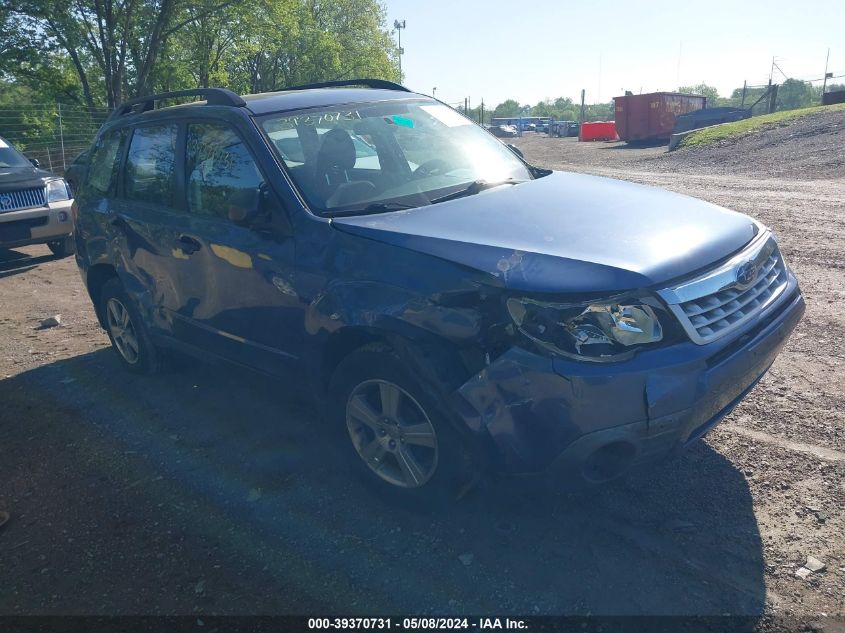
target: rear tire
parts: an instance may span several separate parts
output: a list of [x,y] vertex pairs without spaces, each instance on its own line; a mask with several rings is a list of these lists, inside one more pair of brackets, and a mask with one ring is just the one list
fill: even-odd
[[73,235],[69,235],[59,240],[48,242],[47,245],[56,258],[63,258],[75,253],[75,243]]
[[114,278],[105,283],[100,293],[99,302],[99,309],[113,348],[124,367],[133,373],[144,374],[157,373],[161,367],[161,354],[153,343],[148,329],[135,303],[128,294],[118,279]]
[[329,413],[330,421],[344,447],[344,455],[353,474],[367,486],[389,501],[414,507],[438,505],[452,501],[458,492],[465,469],[465,441],[453,427],[441,405],[442,398],[420,382],[406,363],[388,347],[374,344],[354,352],[341,362],[335,372],[330,385],[331,407]]

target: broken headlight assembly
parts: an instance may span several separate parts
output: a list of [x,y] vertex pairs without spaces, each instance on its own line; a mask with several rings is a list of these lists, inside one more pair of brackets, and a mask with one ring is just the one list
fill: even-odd
[[572,304],[546,302],[525,298],[510,298],[507,302],[508,311],[518,330],[540,347],[554,354],[583,361],[612,362],[628,359],[644,346],[660,343],[664,338],[664,330],[657,313],[667,315],[654,299],[627,296],[612,299]]

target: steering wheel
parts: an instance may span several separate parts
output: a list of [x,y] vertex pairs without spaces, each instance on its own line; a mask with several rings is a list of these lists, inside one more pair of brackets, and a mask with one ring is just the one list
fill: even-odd
[[413,173],[415,177],[428,177],[428,176],[444,174],[451,170],[453,166],[447,161],[439,158],[426,161],[416,168]]

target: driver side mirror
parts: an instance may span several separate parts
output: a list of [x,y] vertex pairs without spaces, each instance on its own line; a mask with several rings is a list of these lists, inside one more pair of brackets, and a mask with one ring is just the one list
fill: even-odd
[[519,148],[512,144],[507,144],[507,147],[515,154],[519,157],[519,158],[524,159],[524,157],[523,153]]
[[37,159],[33,158],[32,157],[29,161],[34,167],[38,168],[40,167],[40,163]]
[[292,234],[292,227],[285,211],[265,183],[255,188],[241,189],[233,193],[228,199],[228,219],[237,225],[251,228],[259,233],[263,233],[288,236]]
[[257,220],[261,213],[262,209],[263,191],[263,187],[255,187],[257,188],[238,189],[229,196],[227,202],[227,211],[228,219],[234,223],[243,226],[248,226]]

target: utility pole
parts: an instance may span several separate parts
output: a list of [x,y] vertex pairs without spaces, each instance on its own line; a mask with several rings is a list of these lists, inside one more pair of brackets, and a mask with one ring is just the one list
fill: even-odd
[[767,112],[770,114],[774,112],[776,108],[776,104],[778,85],[773,83],[773,79],[774,69],[776,68],[785,79],[790,79],[778,65],[777,65],[775,56],[773,56],[768,87],[768,103]]
[[483,125],[484,121],[484,102],[482,97],[480,108],[479,124]]
[[827,53],[824,76],[822,91],[821,92],[822,104],[824,104],[824,96],[826,89],[826,83],[828,78],[832,78],[833,73],[828,72],[829,54],[830,50],[828,47]]
[[406,20],[394,20],[394,27],[397,32],[398,36],[398,48],[399,70],[399,78],[401,84],[403,80],[402,65],[402,56],[404,52],[401,43],[401,31],[406,28]]
[[58,119],[60,135],[62,158],[62,162],[63,170],[66,170],[65,150],[64,146],[63,129],[63,125],[61,109],[61,102],[57,103],[58,109]]
[[585,91],[586,90],[582,89],[581,94],[581,105],[580,118],[580,122],[583,123],[585,118]]
[[771,113],[775,112],[777,102],[778,84],[771,84],[771,91],[769,97],[769,104],[768,111],[771,115]]
[[469,98],[465,97],[464,106],[464,115],[467,116],[468,116],[468,99]]
[[435,98],[436,98],[436,92],[437,88],[435,85],[432,90],[432,97]]
[[747,80],[744,80],[744,84],[743,88],[742,95],[741,107],[744,108],[745,98],[746,100],[747,86]]
[[772,90],[773,76],[775,64],[775,58],[773,55],[772,62],[769,80],[768,82],[767,93],[766,93],[768,101],[766,105],[766,112],[770,114],[772,111],[771,94]]

